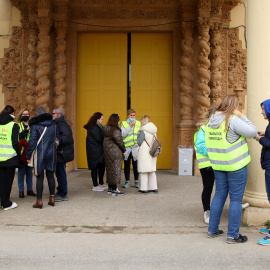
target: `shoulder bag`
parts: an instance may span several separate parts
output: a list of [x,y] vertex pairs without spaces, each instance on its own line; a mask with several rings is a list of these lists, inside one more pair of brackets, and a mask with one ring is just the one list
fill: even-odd
[[146,140],[145,141],[149,147],[150,149],[149,148],[149,153],[152,157],[156,157],[161,154],[162,148],[162,146],[160,141],[155,135],[154,137],[154,141],[152,145],[151,144],[151,148],[150,146]]

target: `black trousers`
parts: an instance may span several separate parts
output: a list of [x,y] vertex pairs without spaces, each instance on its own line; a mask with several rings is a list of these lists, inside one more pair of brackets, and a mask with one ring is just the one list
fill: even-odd
[[91,170],[91,175],[93,183],[93,186],[98,186],[97,175],[99,178],[99,184],[102,185],[104,184],[104,179],[103,181],[105,170],[105,165],[104,163],[102,164],[98,164],[95,168]]
[[[48,183],[50,194],[50,195],[54,195],[55,193],[55,185],[54,172],[52,171],[46,170],[46,175]],[[40,175],[37,176],[36,188],[37,192],[37,199],[42,199],[43,187],[44,175],[44,171],[42,171]]]
[[12,204],[12,203],[10,200],[10,195],[14,178],[15,172],[15,167],[0,167],[0,191],[1,205],[4,208],[10,207]]
[[115,190],[117,189],[117,185],[108,185],[108,189]]
[[201,197],[204,211],[210,210],[210,206],[211,196],[215,179],[214,172],[212,168],[213,167],[205,167],[207,168],[200,169],[200,171],[202,178],[203,185],[203,189]]
[[133,171],[134,175],[134,180],[138,180],[139,179],[139,175],[137,167],[137,161],[134,161],[134,160],[131,152],[129,156],[126,161],[125,159],[124,162],[124,170],[125,180],[128,181],[130,180],[130,161],[132,160]]

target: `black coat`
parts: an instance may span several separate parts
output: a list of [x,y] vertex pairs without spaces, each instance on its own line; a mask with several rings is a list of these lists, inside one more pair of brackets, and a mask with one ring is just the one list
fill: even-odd
[[[98,164],[103,164],[105,163],[104,159],[103,144],[104,136],[104,132],[102,128],[97,124],[95,124],[91,130],[88,130],[86,140],[86,147],[88,166],[89,170],[91,170],[95,168]],[[87,126],[83,127],[86,128],[86,127]]]
[[[18,140],[19,136],[19,126],[18,124],[14,124],[12,131],[12,138],[11,136],[12,141],[12,145],[17,154],[17,156],[11,158],[5,161],[0,162],[0,167],[17,167],[19,164],[20,155],[19,142]],[[0,116],[0,127],[1,129],[1,125],[5,125],[15,120],[8,114],[5,114]]]
[[64,116],[62,116],[53,120],[55,121],[58,131],[59,145],[57,149],[57,163],[66,163],[72,161],[74,158],[74,142],[73,138],[72,131],[68,123],[65,121]]
[[262,169],[265,169],[270,167],[270,124],[268,124],[268,125],[265,132],[265,136],[260,138],[259,142],[263,147],[261,153],[261,165]]
[[52,119],[52,115],[48,113],[45,113],[31,119],[30,118],[29,125],[31,129],[26,156],[26,160],[30,160],[32,153],[36,147],[37,143],[45,128],[47,128],[37,148],[37,174],[40,175],[41,171],[44,170],[55,171],[56,165],[56,151],[55,138],[57,135],[57,130],[55,122]]

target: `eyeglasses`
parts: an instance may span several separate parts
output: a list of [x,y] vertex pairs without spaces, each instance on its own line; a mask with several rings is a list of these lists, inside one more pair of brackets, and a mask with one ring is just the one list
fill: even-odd
[[52,115],[57,114],[59,113],[52,113]]

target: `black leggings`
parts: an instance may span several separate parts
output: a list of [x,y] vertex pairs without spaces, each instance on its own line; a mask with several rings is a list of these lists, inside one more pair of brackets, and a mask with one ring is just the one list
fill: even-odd
[[[54,195],[55,193],[55,185],[54,172],[52,171],[46,170],[46,175],[48,183],[50,194],[50,195]],[[40,175],[37,176],[36,188],[37,190],[37,199],[42,199],[43,188],[44,172],[43,170]]]
[[126,159],[128,160],[124,160],[124,170],[125,180],[128,181],[130,180],[130,160],[132,160],[133,171],[134,175],[134,180],[138,181],[137,180],[139,179],[139,175],[137,167],[137,161],[134,161],[132,154],[132,152],[131,152],[128,158]]
[[117,189],[117,185],[108,185],[108,189],[115,190]]
[[98,164],[95,168],[91,170],[91,174],[93,183],[93,186],[98,186],[97,175],[99,176],[99,184],[102,185],[104,184],[103,177],[104,177],[105,169],[105,165],[104,163],[102,164]]
[[201,197],[204,210],[205,211],[210,210],[210,206],[211,196],[215,179],[214,172],[212,168],[213,167],[205,167],[207,168],[200,169],[200,172],[202,177],[203,185],[203,189]]

